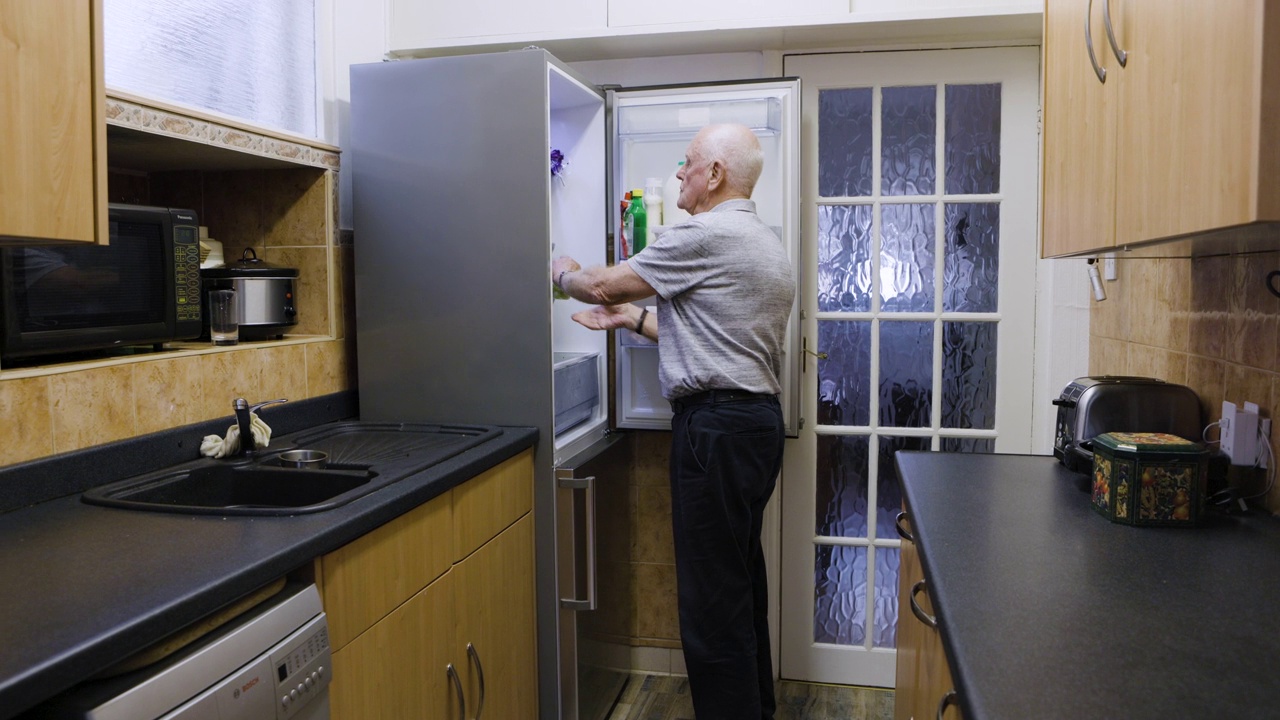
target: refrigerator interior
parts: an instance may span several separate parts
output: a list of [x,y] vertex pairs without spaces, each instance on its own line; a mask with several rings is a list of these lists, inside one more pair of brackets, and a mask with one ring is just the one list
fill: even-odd
[[[566,163],[558,176],[549,175],[550,258],[568,254],[585,267],[606,264],[604,197],[606,173],[605,109],[602,97],[593,89],[566,74],[554,65],[548,64],[549,129],[548,148],[562,151]],[[570,390],[576,403],[585,397],[580,382],[585,375],[578,371],[572,378],[559,372],[561,368],[581,371],[581,362],[595,363],[595,406],[586,418],[558,432],[555,438],[555,461],[556,465],[603,436],[607,423],[608,394],[607,333],[587,329],[572,320],[571,315],[588,307],[579,301],[552,299],[552,344],[554,365],[553,386],[557,401],[568,394],[565,384],[571,381],[575,386]]]
[[[610,204],[614,228],[621,224],[619,201],[625,191],[646,186],[647,179],[656,178],[667,184],[695,134],[707,124],[737,122],[753,129],[764,151],[764,168],[753,195],[760,218],[774,229],[789,250],[793,265],[798,264],[798,179],[791,170],[798,164],[797,133],[783,130],[798,127],[797,93],[794,80],[736,85],[713,85],[687,88],[616,91],[614,102],[614,188],[619,197]],[[672,413],[658,382],[657,344],[630,331],[616,332],[619,388],[617,424],[621,427],[644,429],[669,429]],[[798,327],[794,313],[788,328],[787,359],[782,367],[783,407],[788,416],[788,428],[792,428],[798,414],[791,402],[796,375],[794,341]],[[656,306],[656,298],[639,301],[640,306]],[[615,257],[626,256],[615,240]],[[670,217],[671,209],[663,206],[664,216]]]

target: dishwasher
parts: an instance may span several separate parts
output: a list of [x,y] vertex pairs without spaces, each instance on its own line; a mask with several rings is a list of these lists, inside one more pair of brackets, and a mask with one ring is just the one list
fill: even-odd
[[109,720],[329,720],[328,690],[331,677],[331,659],[326,620],[315,584],[289,583],[278,593],[177,652],[153,664],[116,677],[86,682],[37,709],[31,717],[62,719]]

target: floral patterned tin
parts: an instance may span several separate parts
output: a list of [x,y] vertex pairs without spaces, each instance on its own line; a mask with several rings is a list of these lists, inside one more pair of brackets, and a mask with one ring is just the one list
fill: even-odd
[[1116,433],[1099,434],[1094,440],[1091,503],[1098,512],[1113,522],[1141,526],[1194,526],[1201,521],[1208,453],[1202,445],[1177,436],[1163,433]]

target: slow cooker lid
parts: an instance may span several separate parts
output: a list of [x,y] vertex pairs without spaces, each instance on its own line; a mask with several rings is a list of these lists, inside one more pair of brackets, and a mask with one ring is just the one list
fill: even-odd
[[288,268],[276,266],[258,258],[254,249],[250,247],[243,251],[241,259],[223,268],[210,268],[201,270],[202,277],[212,278],[240,278],[251,277],[296,278],[300,275],[296,268]]

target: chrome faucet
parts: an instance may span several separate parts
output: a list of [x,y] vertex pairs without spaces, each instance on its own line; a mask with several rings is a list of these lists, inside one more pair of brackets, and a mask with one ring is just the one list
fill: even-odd
[[265,406],[287,402],[287,399],[278,399],[270,400],[251,405],[243,398],[236,398],[232,401],[239,432],[239,450],[236,454],[240,456],[248,455],[257,450],[251,427],[251,413],[255,413]]

